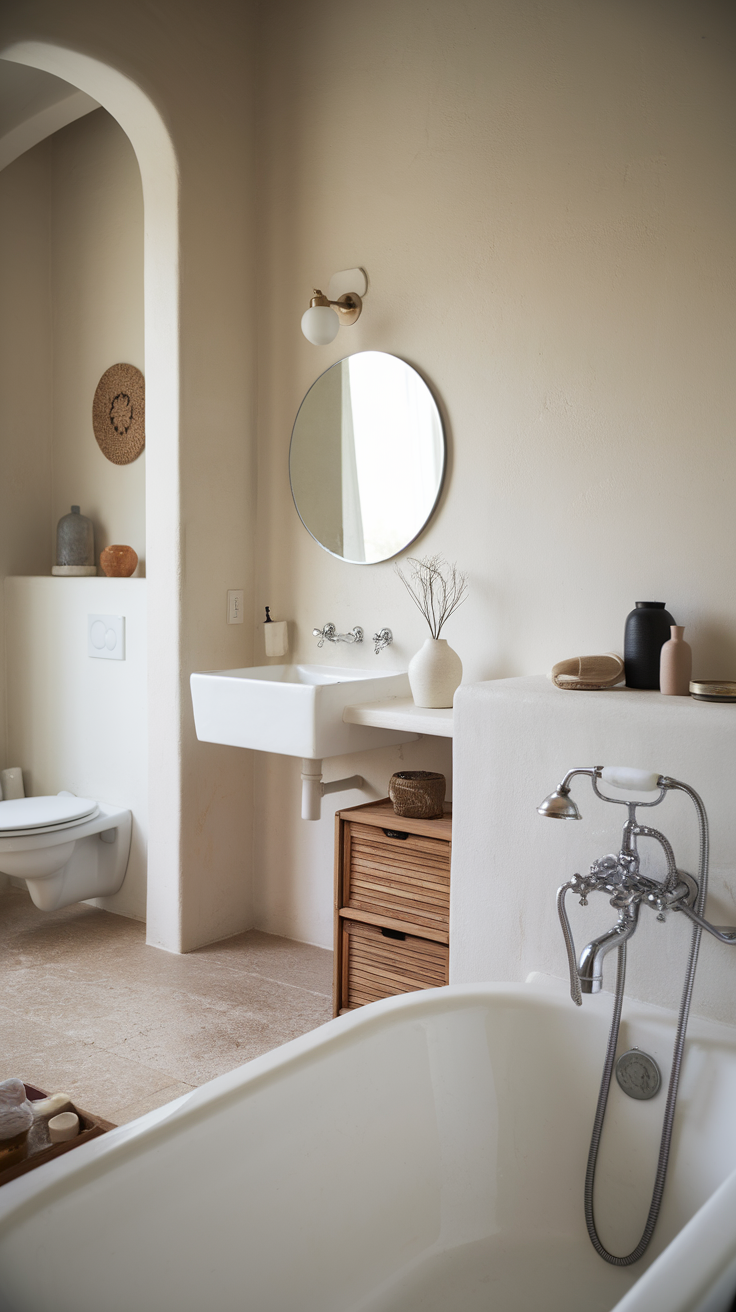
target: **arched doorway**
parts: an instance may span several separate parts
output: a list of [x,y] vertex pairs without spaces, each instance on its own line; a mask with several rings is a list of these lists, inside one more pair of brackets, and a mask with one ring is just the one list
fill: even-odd
[[[179,340],[178,319],[179,281],[178,187],[176,158],[169,133],[155,105],[131,80],[101,61],[65,48],[40,42],[21,42],[0,50],[1,58],[34,67],[62,78],[95,99],[119,124],[131,142],[140,169],[144,202],[144,290],[147,456],[146,479],[146,542],[148,589],[149,828],[147,918],[149,943],[176,951],[181,950],[179,882],[181,797],[180,632]],[[165,664],[159,657],[166,650]]]

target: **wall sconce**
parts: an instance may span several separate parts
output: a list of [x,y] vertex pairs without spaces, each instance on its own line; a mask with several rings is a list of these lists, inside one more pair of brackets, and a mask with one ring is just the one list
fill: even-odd
[[314,345],[322,346],[333,342],[340,327],[353,325],[360,316],[362,308],[362,298],[367,289],[367,277],[362,269],[340,271],[331,278],[327,295],[315,288],[309,307],[302,316],[301,325],[303,335]]

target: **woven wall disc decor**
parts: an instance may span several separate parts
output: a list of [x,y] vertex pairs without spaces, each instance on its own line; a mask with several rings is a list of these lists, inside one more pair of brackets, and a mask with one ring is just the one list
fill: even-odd
[[133,462],[143,451],[145,444],[145,387],[144,376],[138,368],[129,364],[119,363],[108,368],[99,381],[93,401],[92,418],[94,433],[99,446],[106,458],[115,464],[124,465]]

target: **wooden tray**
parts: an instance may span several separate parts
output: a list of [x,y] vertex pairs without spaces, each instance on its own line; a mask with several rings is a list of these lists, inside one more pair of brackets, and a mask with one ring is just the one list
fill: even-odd
[[[40,1120],[31,1127],[25,1149],[25,1156],[19,1160],[15,1157],[10,1165],[2,1167],[3,1152],[0,1148],[0,1186],[9,1181],[116,1127],[112,1123],[83,1111],[74,1104],[74,1109],[80,1120],[80,1133],[73,1139],[58,1143],[51,1143],[46,1119]],[[25,1083],[26,1095],[32,1101],[50,1096],[36,1087]]]

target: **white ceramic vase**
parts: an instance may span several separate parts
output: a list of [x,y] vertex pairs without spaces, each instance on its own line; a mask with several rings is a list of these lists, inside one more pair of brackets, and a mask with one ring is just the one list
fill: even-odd
[[409,663],[408,673],[414,704],[426,708],[447,708],[452,706],[454,693],[462,678],[462,663],[459,657],[449,646],[446,639],[436,639],[429,637]]

